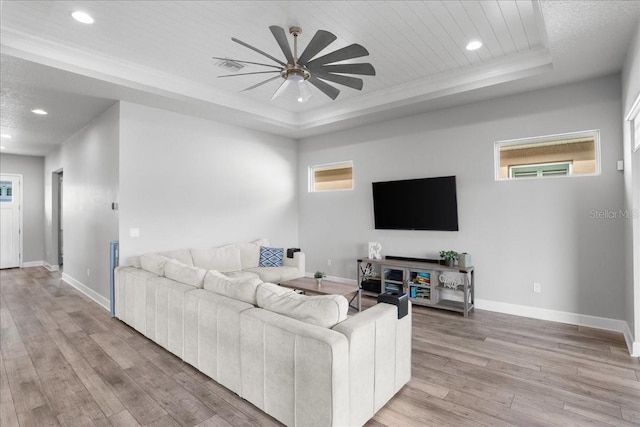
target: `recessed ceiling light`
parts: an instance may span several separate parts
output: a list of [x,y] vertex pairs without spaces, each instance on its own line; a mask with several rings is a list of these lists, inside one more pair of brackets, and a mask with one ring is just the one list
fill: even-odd
[[1,134],[0,137],[6,139],[11,139],[12,137],[11,135],[7,134]]
[[75,20],[84,24],[90,24],[94,23],[94,18],[93,20],[92,16],[85,12],[81,11],[73,11],[71,15]]
[[466,45],[466,49],[470,51],[473,51],[479,49],[481,46],[482,48],[482,42],[478,40],[472,40]]
[[42,109],[32,109],[31,112],[35,114],[42,115],[46,115],[48,114],[47,111],[46,111]]

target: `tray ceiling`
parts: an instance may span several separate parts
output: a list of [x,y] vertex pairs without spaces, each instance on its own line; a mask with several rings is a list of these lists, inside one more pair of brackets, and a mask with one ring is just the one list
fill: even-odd
[[[395,1],[101,1],[6,1],[2,3],[1,33],[2,53],[124,88],[199,106],[223,121],[229,116],[249,118],[250,126],[296,137],[385,110],[404,109],[416,104],[535,75],[552,69],[552,58],[541,4],[536,0],[501,1],[495,0]],[[298,26],[304,31],[299,40],[301,52],[317,30],[327,30],[339,37],[319,55],[355,43],[364,45],[370,56],[346,62],[371,62],[376,69],[376,77],[364,76],[364,89],[360,91],[337,85],[342,92],[334,102],[313,87],[313,98],[307,103],[296,102],[297,92],[291,89],[276,101],[268,101],[281,82],[276,80],[247,92],[240,91],[267,78],[260,76],[242,76],[220,79],[219,75],[230,73],[210,57],[216,56],[268,63],[268,59],[232,41],[230,37],[236,37],[278,58],[285,59],[269,29],[269,25]],[[94,16],[95,24],[85,25],[75,22],[70,15],[73,10],[84,10]],[[472,52],[464,48],[471,39],[481,39],[484,47]],[[264,71],[264,67],[249,65],[240,72]]]

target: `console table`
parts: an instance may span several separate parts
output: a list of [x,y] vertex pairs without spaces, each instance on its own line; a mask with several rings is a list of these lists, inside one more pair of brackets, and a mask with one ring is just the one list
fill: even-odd
[[414,304],[460,312],[467,317],[470,310],[474,309],[474,267],[451,267],[434,262],[394,259],[374,259],[364,258],[357,260],[358,282],[364,294],[375,296],[381,293],[388,292],[406,293]]

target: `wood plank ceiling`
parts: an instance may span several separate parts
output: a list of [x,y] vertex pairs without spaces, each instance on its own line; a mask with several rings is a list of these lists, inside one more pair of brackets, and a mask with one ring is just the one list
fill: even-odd
[[[306,104],[296,103],[293,90],[271,104],[267,102],[280,83],[276,80],[251,91],[238,93],[243,89],[265,79],[260,76],[241,76],[225,79],[216,77],[229,71],[217,66],[212,55],[268,63],[264,57],[231,41],[231,37],[236,37],[279,58],[284,57],[268,28],[273,25],[302,27],[301,51],[318,29],[331,30],[338,38],[323,54],[357,42],[369,50],[371,56],[346,62],[371,62],[377,70],[376,77],[366,77],[362,92],[340,86],[339,102],[368,94],[380,93],[408,85],[420,85],[433,79],[442,79],[452,73],[470,70],[525,53],[546,48],[546,37],[539,3],[535,1],[464,0],[434,1],[220,1],[202,2],[180,1],[144,2],[134,1],[98,2],[85,1],[71,2],[2,2],[2,31],[14,40],[45,41],[49,46],[71,48],[80,63],[98,57],[111,59],[131,70],[154,70],[165,78],[186,80],[245,99],[257,101],[291,112],[308,111],[332,104],[331,100],[314,88],[314,97]],[[88,12],[96,19],[93,25],[78,24],[70,18],[70,13],[77,8]],[[468,52],[464,47],[471,39],[480,39],[484,45],[478,51]],[[247,66],[241,72],[264,71],[263,67]]]

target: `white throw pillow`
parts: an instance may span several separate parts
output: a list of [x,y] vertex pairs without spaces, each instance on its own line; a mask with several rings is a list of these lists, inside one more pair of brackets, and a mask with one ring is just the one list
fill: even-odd
[[216,270],[221,272],[240,271],[242,268],[241,261],[240,248],[236,245],[229,245],[227,246],[213,248],[191,249],[191,254],[194,262],[194,266],[206,269],[207,270]]
[[164,275],[168,278],[182,283],[200,288],[203,288],[203,281],[207,271],[201,268],[189,266],[177,260],[172,259],[165,263],[164,268]]
[[140,264],[142,269],[150,272],[160,276],[164,276],[164,265],[172,259],[165,256],[154,253],[145,254],[140,257]]
[[261,282],[257,279],[234,278],[230,278],[218,271],[214,270],[209,270],[205,276],[204,281],[204,289],[233,299],[246,302],[255,306],[257,304],[256,295],[257,288]]
[[331,328],[347,318],[348,306],[348,301],[344,296],[338,295],[331,295],[309,296],[299,294],[290,289],[285,288],[272,283],[264,283],[258,286],[257,293],[257,300],[258,306],[267,310],[308,323],[327,328]]

